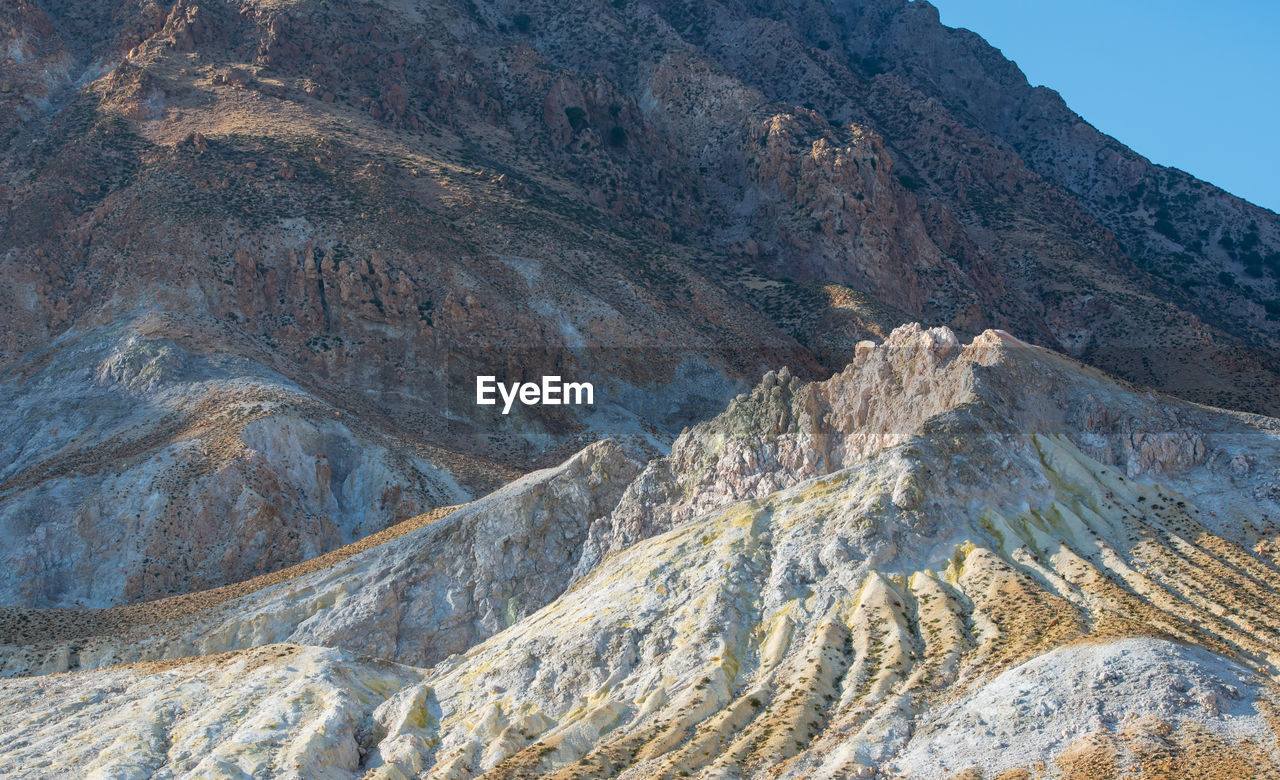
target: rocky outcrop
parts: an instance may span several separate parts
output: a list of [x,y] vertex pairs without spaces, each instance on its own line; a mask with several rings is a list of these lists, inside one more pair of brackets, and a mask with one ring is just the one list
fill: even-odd
[[405,663],[428,666],[503,630],[557,598],[568,585],[590,523],[614,508],[622,491],[640,471],[641,464],[625,448],[609,440],[592,445],[554,469],[534,472],[438,520],[321,568],[302,567],[278,585],[269,577],[245,595],[218,597],[210,605],[179,598],[120,609],[95,611],[11,610],[4,613],[6,656],[0,667],[7,675],[86,669],[132,662],[212,654],[275,642],[342,647]]
[[[913,196],[895,179],[893,159],[885,149],[883,139],[867,126],[852,124],[833,129],[816,111],[774,115],[748,132],[739,145],[746,185],[741,211],[754,229],[755,250],[772,275],[824,280],[852,286],[909,312],[922,313],[934,309],[934,302],[970,285],[932,240]],[[995,289],[977,291],[976,296],[999,292]],[[969,302],[949,301],[961,309]]]
[[[963,347],[949,328],[924,329],[914,324],[895,329],[882,344],[862,342],[854,362],[825,382],[802,383],[785,370],[767,375],[759,386],[731,402],[725,413],[682,434],[667,457],[655,460],[629,489],[616,510],[594,524],[578,574],[585,574],[608,554],[710,510],[743,499],[760,498],[803,481],[847,468],[885,449],[909,441],[931,426],[1000,431],[1009,436],[1062,435],[1102,462],[1121,468],[1131,477],[1158,478],[1179,487],[1191,484],[1200,495],[1222,495],[1226,503],[1214,505],[1224,526],[1231,523],[1230,492],[1247,486],[1248,463],[1267,458],[1253,449],[1259,443],[1269,447],[1276,430],[1272,421],[1230,414],[1148,396],[1059,356],[1037,349],[1002,332],[988,330]],[[914,480],[907,480],[892,493],[895,504],[914,509],[918,502]],[[1268,506],[1266,518],[1280,517],[1280,506]],[[1212,484],[1222,478],[1229,482],[1221,490]]]

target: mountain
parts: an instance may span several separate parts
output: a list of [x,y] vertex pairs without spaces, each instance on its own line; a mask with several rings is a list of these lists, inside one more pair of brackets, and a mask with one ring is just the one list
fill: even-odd
[[[534,778],[1280,778],[1280,357],[1280,216],[1143,157],[1095,129],[973,33],[946,28],[926,0],[175,0],[13,0],[0,5],[0,695],[0,774],[7,777]],[[594,386],[591,405],[477,405],[477,376],[515,383],[552,375]]]
[[[658,2],[298,2],[17,0],[0,8],[0,275],[0,392],[7,398],[0,530],[16,542],[0,592],[10,604],[105,607],[203,588],[301,562],[424,510],[471,498],[604,437],[632,439],[660,453],[683,428],[709,418],[766,371],[786,365],[802,380],[823,379],[852,360],[856,343],[913,320],[971,335],[995,327],[1179,398],[1277,415],[1280,218],[1184,174],[1154,165],[1095,130],[972,33],[943,27],[928,2]],[[595,383],[600,400],[591,409],[540,407],[505,416],[471,402],[476,374],[514,380],[552,373]],[[184,361],[126,387],[114,387],[108,356],[158,350]],[[86,557],[133,528],[165,539],[107,555],[120,583],[90,586]],[[237,529],[225,538],[186,539],[194,506],[219,506]],[[350,464],[352,479],[290,471],[317,452]],[[88,436],[74,410],[94,408],[110,395],[115,422]],[[259,449],[254,430],[301,426],[309,430]],[[241,407],[265,421],[244,426],[214,411]],[[369,504],[385,481],[405,491]],[[54,381],[57,412],[40,406]],[[384,452],[413,453],[393,467]]]
[[613,442],[596,443],[554,469],[535,472],[471,504],[419,520],[293,572],[224,592],[103,610],[7,610],[4,673],[73,672],[6,680],[0,687],[6,733],[0,763],[6,773],[196,774],[323,777],[1105,777],[1128,771],[1154,777],[1263,777],[1280,772],[1275,710],[1280,614],[1273,583],[1280,568],[1280,490],[1275,483],[1280,421],[1160,397],[996,330],[962,344],[950,330],[897,328],[828,380],[811,384],[774,372],[718,416],[683,433],[668,456],[647,463]]

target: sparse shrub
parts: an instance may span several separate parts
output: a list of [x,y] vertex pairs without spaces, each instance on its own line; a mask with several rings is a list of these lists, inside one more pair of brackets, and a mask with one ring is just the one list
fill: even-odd
[[885,72],[887,68],[883,60],[878,57],[870,57],[862,58],[858,63],[864,72],[869,76],[874,76]]
[[897,178],[900,184],[909,190],[914,192],[919,190],[924,187],[924,182],[916,177],[904,173],[898,175]]
[[1156,219],[1154,226],[1155,231],[1175,242],[1181,243],[1181,239],[1174,226],[1167,218]]
[[573,130],[577,131],[586,126],[588,114],[582,107],[576,106],[568,106],[563,110]]
[[520,13],[512,17],[512,24],[517,31],[522,34],[526,34],[531,30],[532,19],[528,14]]

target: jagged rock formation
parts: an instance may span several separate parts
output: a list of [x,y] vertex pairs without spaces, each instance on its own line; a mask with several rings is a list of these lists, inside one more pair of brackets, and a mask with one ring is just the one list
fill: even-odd
[[[229,757],[223,770],[287,776],[293,747],[305,739],[335,777],[792,777],[1109,776],[1131,772],[1158,777],[1275,776],[1280,770],[1276,697],[1280,610],[1274,583],[1280,570],[1280,421],[1180,402],[1126,385],[1068,359],[990,330],[964,345],[947,329],[900,328],[826,382],[803,384],[779,371],[716,419],[685,432],[667,457],[644,469],[616,444],[597,444],[556,470],[532,475],[483,500],[309,573],[179,616],[114,628],[136,607],[93,613],[94,626],[76,629],[85,612],[6,612],[5,668],[9,674],[94,666],[243,648],[155,673],[145,666],[9,680],[0,687],[0,706],[22,715],[23,738],[0,751],[0,767],[76,773],[97,759],[103,771],[124,771],[129,761],[175,773],[193,768],[200,752]],[[80,733],[95,709],[94,689],[118,705],[243,695],[230,670],[256,659],[249,645],[284,641],[342,646],[424,665],[396,691],[367,683],[367,661],[354,664],[336,715],[294,706],[293,688],[226,723],[261,717],[272,728],[192,731],[200,720],[147,721],[155,748],[138,739],[139,716],[115,716],[84,745],[131,739],[132,752],[77,750],[48,755],[46,735]],[[496,554],[530,565],[555,560],[547,572],[512,575]],[[598,562],[576,560],[589,527]],[[461,641],[435,628],[462,617]]]
[[[1211,463],[1245,473],[1259,457],[1245,434],[1229,437],[1232,453],[1206,445],[1206,432],[1233,428],[1235,423],[1195,405],[1141,395],[1137,388],[1122,389],[1114,380],[1043,352],[1025,361],[1008,361],[1007,354],[1024,349],[1005,332],[988,331],[963,348],[949,328],[925,329],[913,324],[897,330],[878,348],[870,341],[859,344],[855,361],[825,383],[802,383],[786,370],[768,374],[754,392],[735,398],[724,414],[689,431],[674,443],[671,454],[650,464],[613,513],[595,523],[580,569],[589,570],[602,556],[708,510],[743,498],[760,498],[803,481],[842,469],[915,436],[937,418],[966,417],[949,423],[1011,434],[1064,435],[1091,457],[1135,477],[1186,478],[1193,467]],[[907,509],[919,504],[918,488],[914,477],[894,489],[893,502]],[[1201,496],[1217,496],[1225,492],[1208,481],[1194,484]],[[1256,489],[1270,498],[1275,483],[1269,481]],[[998,371],[985,370],[996,363],[1004,363]]]
[[[157,339],[185,338],[211,359],[241,358],[238,377],[274,372],[359,424],[430,450],[433,468],[469,456],[489,486],[607,436],[636,436],[661,449],[679,429],[707,419],[769,367],[787,364],[800,379],[821,378],[852,360],[856,343],[914,319],[972,334],[993,326],[1182,398],[1277,415],[1280,224],[1276,216],[1175,171],[1158,168],[1093,129],[972,34],[943,28],[928,2],[553,2],[324,3],[188,0],[172,5],[51,0],[0,7],[0,317],[0,368],[13,395],[36,392],[20,380],[69,340],[158,316]],[[596,382],[602,400],[595,409],[547,408],[503,418],[469,403],[474,374],[565,374]],[[60,593],[66,562],[40,563],[12,593],[24,604],[128,601],[247,575],[207,565],[198,577],[87,594],[82,585]],[[297,498],[295,480],[270,462],[266,504],[297,509],[286,532],[323,551],[349,537],[302,526],[319,497]],[[139,495],[119,496],[110,525],[147,512]],[[27,549],[39,547],[40,522],[10,526]],[[161,568],[186,567],[179,551],[154,551]],[[90,498],[56,513],[93,513]],[[372,524],[381,528],[404,514],[390,510]],[[230,504],[236,483],[209,500]],[[167,469],[158,448],[146,469]]]

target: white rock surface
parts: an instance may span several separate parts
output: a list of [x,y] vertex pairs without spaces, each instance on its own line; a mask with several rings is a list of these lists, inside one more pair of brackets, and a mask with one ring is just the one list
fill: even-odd
[[[557,469],[533,474],[441,520],[318,571],[175,620],[125,630],[6,645],[0,651],[8,675],[199,653],[280,641],[340,645],[423,667],[370,709],[362,767],[329,742],[315,743],[336,776],[463,778],[843,778],[1062,766],[1095,739],[1138,767],[1167,758],[1202,770],[1264,775],[1280,771],[1275,729],[1280,637],[1274,498],[1264,487],[1280,460],[1275,421],[1176,403],[1134,391],[1059,357],[987,332],[963,348],[942,333],[905,327],[829,383],[804,388],[778,374],[721,418],[688,433],[669,458],[644,470],[618,444],[595,444]],[[44,733],[88,734],[72,703],[117,670],[6,682],[0,713],[36,719]],[[0,760],[18,768],[29,754],[21,744],[0,749]],[[598,545],[594,565],[578,561],[590,528]],[[1164,434],[1172,446],[1145,447],[1145,437]],[[270,767],[263,776],[288,776],[289,767]],[[88,767],[87,752],[66,765]],[[289,733],[313,733],[299,720]]]
[[7,747],[0,759],[0,774],[9,777],[70,777],[135,779],[189,777],[331,779],[358,777],[375,709],[386,704],[388,696],[419,679],[416,670],[331,649],[273,645],[207,659],[191,659],[161,672],[135,667],[43,678],[33,682],[0,682],[0,706],[6,714],[0,724],[0,738]]
[[557,597],[566,588],[589,523],[610,510],[642,465],[620,446],[608,440],[593,445],[558,467],[531,473],[437,522],[360,553],[331,566],[224,603],[195,615],[98,636],[79,636],[28,645],[0,644],[0,672],[6,676],[209,654],[277,642],[343,647],[406,663],[431,664],[504,629]]
[[1250,670],[1199,648],[1161,640],[1137,638],[1105,643],[1076,645],[1052,651],[1006,671],[951,704],[933,711],[922,719],[902,755],[892,763],[893,770],[910,777],[937,778],[978,765],[990,776],[1038,762],[1095,733],[1121,731],[1136,720],[1157,719],[1177,726],[1189,722],[1231,742],[1254,739],[1264,744],[1274,740],[1258,701],[1260,694]]

